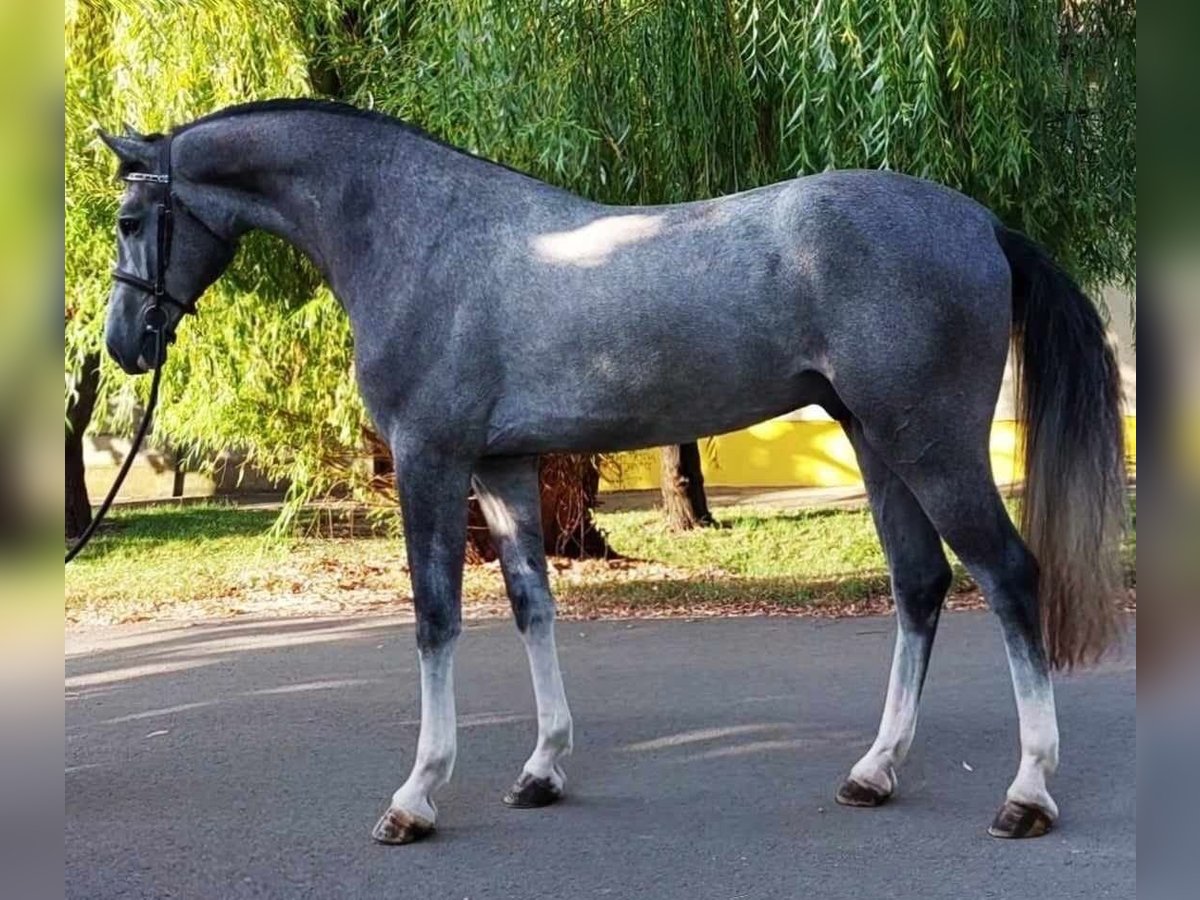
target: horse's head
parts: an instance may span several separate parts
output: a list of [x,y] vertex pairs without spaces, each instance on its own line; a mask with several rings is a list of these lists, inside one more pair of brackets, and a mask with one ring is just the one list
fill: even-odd
[[105,326],[105,340],[109,353],[127,373],[138,374],[152,369],[159,362],[156,347],[161,346],[163,355],[185,313],[194,312],[197,298],[221,275],[236,253],[236,238],[222,234],[223,229],[204,220],[182,197],[172,169],[172,138],[168,136],[141,136],[131,132],[121,138],[101,132],[100,137],[120,160],[119,175],[128,183],[117,214],[117,262]]

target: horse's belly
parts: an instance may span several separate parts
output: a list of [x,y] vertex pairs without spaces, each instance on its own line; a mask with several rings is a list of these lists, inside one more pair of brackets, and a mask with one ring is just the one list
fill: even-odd
[[764,383],[748,383],[747,379],[717,372],[702,378],[665,377],[650,390],[634,390],[635,385],[593,384],[591,390],[546,390],[498,404],[488,439],[490,453],[611,452],[687,442],[702,437],[737,430],[812,403],[828,403],[828,382],[816,372],[804,372],[790,377],[784,372]]

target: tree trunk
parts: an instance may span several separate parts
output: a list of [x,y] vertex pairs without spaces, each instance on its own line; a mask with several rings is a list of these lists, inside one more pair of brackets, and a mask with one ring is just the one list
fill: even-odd
[[664,511],[668,527],[680,531],[716,525],[707,505],[698,444],[692,441],[686,444],[661,447],[661,488]]
[[545,551],[550,555],[576,558],[610,558],[616,555],[595,523],[593,516],[597,501],[600,476],[598,455],[553,454],[541,457],[539,472]]
[[[541,457],[539,465],[541,508],[545,552],[550,556],[564,556],[577,559],[617,557],[593,519],[598,494],[599,480],[598,456],[572,454],[551,454]],[[476,500],[471,498],[468,526],[468,562],[492,561],[496,556],[484,518]]]
[[90,525],[92,518],[91,506],[86,484],[83,454],[83,436],[93,414],[99,382],[99,359],[96,354],[85,358],[84,368],[77,386],[77,396],[68,404],[67,417],[68,426],[65,436],[65,533],[68,538],[76,538]]
[[[540,457],[539,477],[545,552],[549,555],[576,558],[618,558],[594,521],[593,514],[597,501],[600,476],[598,456],[566,454],[553,454]],[[394,497],[394,468],[387,444],[371,429],[365,429],[364,442],[372,459],[372,491],[390,503]],[[482,511],[473,495],[469,502],[467,562],[476,563],[494,560],[497,556]]]

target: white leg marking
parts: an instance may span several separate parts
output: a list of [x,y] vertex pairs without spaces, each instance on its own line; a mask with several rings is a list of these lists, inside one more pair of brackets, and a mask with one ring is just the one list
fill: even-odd
[[454,640],[444,647],[421,656],[421,723],[415,761],[410,775],[402,787],[393,794],[392,806],[433,825],[436,818],[436,808],[431,795],[449,781],[456,757],[456,719],[453,674]]
[[853,767],[850,774],[852,780],[875,788],[890,796],[897,787],[896,769],[904,760],[914,737],[918,713],[921,655],[921,637],[898,629],[885,704],[877,737],[869,750]]
[[1059,740],[1053,687],[1049,677],[1035,677],[1026,661],[1016,661],[1008,654],[1020,726],[1021,759],[1017,775],[1006,793],[1009,800],[1038,807],[1046,811],[1052,820],[1058,818],[1058,809],[1046,786],[1046,780],[1058,768]]
[[[561,791],[566,779],[558,763],[572,751],[572,721],[562,682],[553,631],[554,609],[541,549],[536,468],[523,472],[528,478],[526,495],[505,493],[523,487],[519,480],[506,483],[502,475],[491,490],[486,477],[477,482],[477,492],[491,535],[500,548],[505,579],[518,624],[527,623],[521,635],[529,661],[538,714],[538,737],[535,750],[524,765],[524,772],[537,779],[548,780]],[[530,517],[523,531],[514,515],[514,508]],[[530,545],[533,552],[522,552],[522,541]],[[531,565],[533,560],[541,560],[540,572]]]
[[524,771],[539,779],[549,779],[560,791],[565,783],[565,777],[559,765],[560,761],[571,753],[573,742],[572,720],[562,681],[551,620],[534,621],[522,636],[530,666],[538,713],[538,736],[536,748],[524,766]]

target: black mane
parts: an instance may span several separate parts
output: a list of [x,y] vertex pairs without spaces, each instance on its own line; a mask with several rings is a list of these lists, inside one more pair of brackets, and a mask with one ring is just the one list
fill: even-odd
[[350,116],[385,122],[428,136],[426,132],[395,117],[375,110],[357,107],[345,102],[314,98],[275,98],[266,100],[245,102],[229,106],[205,115],[173,129],[171,134],[178,134],[202,124],[248,114],[276,112],[313,111],[337,115]]
[[[278,112],[319,112],[332,115],[358,118],[387,124],[463,155],[489,163],[526,177],[535,178],[528,173],[453,145],[415,125],[377,110],[361,108],[345,102],[313,98],[277,98],[235,104],[205,115],[172,129],[170,135],[175,136],[199,125],[250,114]],[[151,135],[147,139],[153,139],[161,135]]]

